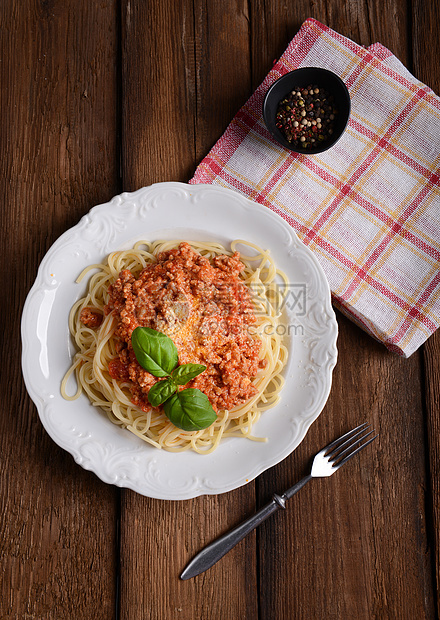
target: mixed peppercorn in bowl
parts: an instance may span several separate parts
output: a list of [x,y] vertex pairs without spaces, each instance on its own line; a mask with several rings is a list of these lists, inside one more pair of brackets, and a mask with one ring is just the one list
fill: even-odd
[[351,105],[349,93],[343,81],[334,73],[325,69],[313,67],[306,67],[291,72],[281,77],[271,86],[266,94],[263,106],[263,116],[267,127],[273,137],[286,148],[296,152],[311,154],[321,153],[334,145],[344,133],[350,115]]

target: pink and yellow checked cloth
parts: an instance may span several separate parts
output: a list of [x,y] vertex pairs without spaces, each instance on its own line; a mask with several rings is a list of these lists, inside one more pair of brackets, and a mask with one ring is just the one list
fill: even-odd
[[[260,86],[238,113],[219,140],[198,167],[191,183],[211,183],[231,188],[272,209],[288,221],[302,240],[317,256],[327,276],[336,306],[391,350],[406,357],[412,354],[440,325],[440,99],[426,86],[414,78],[389,50],[377,43],[365,49],[313,19],[308,19]],[[262,103],[269,86],[283,74],[303,66],[324,67],[338,74],[348,86],[352,102],[352,112],[346,132],[334,147],[319,155],[294,154],[278,145],[269,135],[262,117]]]

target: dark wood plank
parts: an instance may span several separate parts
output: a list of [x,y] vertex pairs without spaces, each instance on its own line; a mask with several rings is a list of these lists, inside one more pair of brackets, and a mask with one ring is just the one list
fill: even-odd
[[[310,458],[318,448],[364,420],[371,422],[380,435],[375,444],[330,479],[314,480],[293,499],[285,513],[277,515],[275,523],[267,523],[260,532],[261,560],[261,582],[274,584],[262,596],[262,618],[271,618],[271,609],[278,609],[288,601],[287,612],[279,618],[343,617],[363,619],[409,617],[434,618],[430,560],[427,552],[426,523],[424,513],[425,460],[419,355],[407,360],[394,357],[339,314],[340,335],[338,343],[339,355],[331,395],[325,409],[310,430],[304,441],[290,458],[262,477],[260,495],[264,502],[275,488],[281,490],[306,473]],[[273,549],[272,557],[266,552]]]
[[1,4],[0,21],[1,128],[2,152],[0,181],[3,200],[0,212],[3,295],[1,326],[0,501],[1,505],[0,556],[2,575],[0,582],[0,618],[113,618],[115,603],[115,519],[118,493],[75,464],[70,456],[54,444],[43,430],[34,406],[26,394],[20,371],[20,315],[25,296],[35,277],[38,263],[52,242],[95,204],[110,198],[118,190],[116,64],[117,52],[116,3],[109,0],[99,3],[80,1],[32,1],[24,3],[11,0]]
[[[125,189],[133,189],[155,181],[188,181],[198,160],[204,155],[226,127],[235,112],[250,94],[249,39],[247,14],[243,2],[229,1],[225,4],[161,1],[148,3],[123,2],[123,114],[124,120],[122,169]],[[238,521],[242,515],[253,510],[255,499],[252,486],[224,495],[178,502],[160,501],[141,497],[130,492],[123,492],[121,530],[121,618],[151,618],[192,620],[196,618],[257,618],[255,536],[250,537],[207,574],[186,582],[179,581],[179,573],[198,550]]]
[[[271,68],[273,61],[278,59],[306,19],[312,17],[334,29],[341,34],[352,39],[361,45],[368,45],[377,41],[388,47],[400,60],[408,65],[412,54],[407,43],[407,36],[410,18],[405,4],[394,0],[359,2],[355,0],[344,2],[337,0],[319,0],[310,7],[310,3],[302,1],[289,4],[274,0],[268,4],[258,0],[252,4],[252,51],[253,87],[257,87]],[[392,21],[393,27],[389,28]]]
[[[425,390],[426,406],[426,427],[428,455],[428,476],[427,484],[424,489],[429,520],[427,525],[430,536],[430,545],[426,552],[431,551],[432,557],[433,585],[436,592],[437,618],[440,614],[440,534],[440,422],[439,418],[440,402],[440,335],[437,331],[428,341],[424,347]],[[433,89],[436,94],[440,94],[440,68],[438,60],[440,52],[440,37],[439,33],[440,13],[440,6],[438,2],[425,2],[421,0],[413,0],[412,5],[411,25],[412,43],[412,70],[415,76]]]
[[440,512],[440,470],[439,466],[440,458],[439,422],[438,415],[440,399],[440,366],[439,362],[440,340],[440,333],[436,332],[428,341],[424,347],[425,381],[426,415],[426,426],[428,455],[427,459],[428,469],[428,478],[426,486],[423,490],[425,494],[425,504],[428,515],[427,529],[429,546],[426,551],[430,555],[432,570],[433,586],[436,593],[437,617],[440,612],[439,592],[440,588],[440,538],[439,534]]
[[196,99],[195,136],[195,154],[194,167],[199,163],[222,134],[235,115],[252,93],[250,55],[250,42],[249,11],[253,5],[243,0],[228,0],[227,4],[197,0],[195,4],[195,29],[194,34],[196,79],[195,83]]
[[[113,618],[116,614],[116,582],[119,558],[116,533],[120,492],[80,468],[45,433],[20,377],[19,325],[21,308],[40,261],[52,242],[95,204],[105,201],[121,190],[133,190],[156,181],[189,180],[195,168],[307,17],[313,16],[364,45],[380,40],[423,81],[440,93],[438,20],[440,7],[434,0],[402,3],[397,0],[286,2],[253,0],[158,2],[59,0],[6,1],[0,7],[1,189],[3,200],[0,216],[4,301],[0,308],[1,403],[0,416],[0,563],[0,618]],[[439,396],[439,334],[434,335],[422,350],[407,360],[396,358],[338,313],[340,329],[338,364],[328,405],[294,454],[251,484],[228,494],[179,502],[157,501],[122,490],[120,558],[120,614],[123,619],[216,618],[283,619],[338,618],[435,618],[440,614],[437,593],[440,582]],[[288,505],[205,574],[185,583],[177,576],[194,553],[308,471],[309,460],[318,447],[365,418],[380,432],[375,444],[331,479],[311,481]],[[121,154],[123,181],[119,179]]]
[[187,180],[193,168],[195,143],[194,122],[196,105],[193,24],[194,17],[192,3],[153,2],[149,3],[122,1],[122,163],[124,190],[129,191],[157,182]]
[[423,490],[425,494],[425,503],[429,516],[427,527],[430,537],[429,541],[430,547],[426,550],[431,552],[433,579],[434,587],[436,591],[437,614],[440,615],[440,603],[438,594],[440,590],[440,468],[440,423],[438,414],[440,406],[440,332],[436,332],[424,346],[425,380],[426,412],[426,423],[428,454],[428,466],[429,476],[426,486]]
[[412,0],[412,9],[410,34],[412,39],[412,67],[414,75],[423,82],[432,88],[437,95],[440,93],[440,73],[438,61],[440,50],[440,37],[439,33],[440,13],[440,4],[434,0],[427,2],[423,0]]
[[[379,438],[367,453],[330,479],[313,481],[292,500],[289,508],[262,527],[259,533],[260,563],[260,583],[267,585],[260,594],[261,618],[272,618],[275,608],[279,618],[426,618],[435,617],[430,559],[427,547],[424,488],[426,484],[424,432],[420,352],[408,360],[396,358],[338,313],[340,327],[339,358],[331,394],[326,408],[310,430],[305,440],[292,456],[260,478],[259,496],[261,504],[266,501],[274,490],[281,491],[306,473],[310,458],[318,448],[343,432],[365,420],[372,422],[379,433]],[[268,60],[279,57],[304,20],[312,16],[363,45],[379,41],[390,48],[403,62],[409,62],[412,56],[406,33],[411,19],[402,3],[315,2],[311,10],[309,3],[299,2],[289,5],[274,1],[267,5],[261,2],[252,14],[254,86],[260,83],[270,66]],[[383,14],[389,15],[398,26],[390,28]]]

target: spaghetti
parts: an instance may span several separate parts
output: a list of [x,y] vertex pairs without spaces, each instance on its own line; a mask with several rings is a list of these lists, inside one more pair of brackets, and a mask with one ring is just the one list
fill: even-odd
[[[218,243],[170,241],[139,242],[131,249],[111,253],[104,264],[89,265],[78,277],[78,283],[92,271],[85,296],[72,307],[69,318],[69,328],[77,348],[72,365],[62,381],[61,390],[64,399],[73,400],[86,393],[93,405],[104,410],[112,422],[127,429],[148,443],[170,451],[192,450],[205,454],[213,451],[224,437],[240,436],[259,441],[266,440],[252,435],[252,428],[263,412],[278,403],[284,380],[281,373],[288,358],[280,327],[280,310],[287,283],[285,275],[276,268],[268,252],[248,242],[237,240],[232,242],[230,251]],[[129,316],[118,301],[127,294],[127,288],[140,289],[137,284],[151,272],[152,277],[165,272],[159,266],[170,257],[184,262],[190,270],[194,262],[201,274],[199,281],[190,285],[197,291],[216,286],[207,283],[210,270],[217,268],[223,283],[229,279],[224,275],[239,275],[239,287],[246,289],[241,303],[229,294],[226,302],[243,307],[245,334],[235,339],[245,344],[247,351],[244,361],[251,378],[244,375],[237,380],[238,373],[221,375],[219,369],[227,367],[227,363],[217,355],[231,356],[232,345],[226,348],[225,342],[216,335],[213,341],[220,342],[223,353],[215,351],[203,359],[190,357],[196,351],[187,344],[200,339],[200,334],[212,318],[206,315],[206,296],[185,296],[169,321],[167,312],[149,311],[157,323],[142,323],[168,334],[178,347],[180,363],[207,363],[207,371],[194,380],[194,385],[207,393],[217,413],[217,420],[208,428],[198,431],[183,431],[172,424],[161,408],[151,408],[138,385],[134,385],[134,377],[118,367],[128,354],[123,322],[132,322],[128,335],[139,318],[139,312],[148,314],[148,303],[131,307]],[[153,384],[155,379],[145,371],[139,380],[144,392],[148,393],[148,381]],[[74,372],[77,380],[76,394],[68,395],[67,383]],[[229,384],[242,386],[238,389],[228,389],[225,394],[218,386]],[[238,246],[248,247],[250,255],[235,252]],[[179,303],[179,288],[172,298]],[[246,308],[246,299],[252,299],[251,309]],[[257,352],[257,365],[251,361]],[[210,376],[218,382],[210,385]],[[158,287],[162,295],[165,287]]]

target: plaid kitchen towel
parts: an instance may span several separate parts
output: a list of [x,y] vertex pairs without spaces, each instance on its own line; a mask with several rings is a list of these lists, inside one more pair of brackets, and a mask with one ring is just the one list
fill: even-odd
[[[406,357],[412,354],[440,324],[440,99],[425,85],[414,78],[391,52],[377,43],[365,49],[313,19],[308,19],[260,86],[238,113],[219,140],[198,167],[191,183],[211,183],[231,188],[272,209],[288,221],[302,240],[317,256],[327,276],[336,306],[391,350]],[[346,132],[336,145],[322,155],[296,154],[283,148],[271,138],[262,118],[263,99],[270,85],[278,78],[291,70],[306,66],[324,67],[339,75],[348,87],[352,103],[351,117]]]

